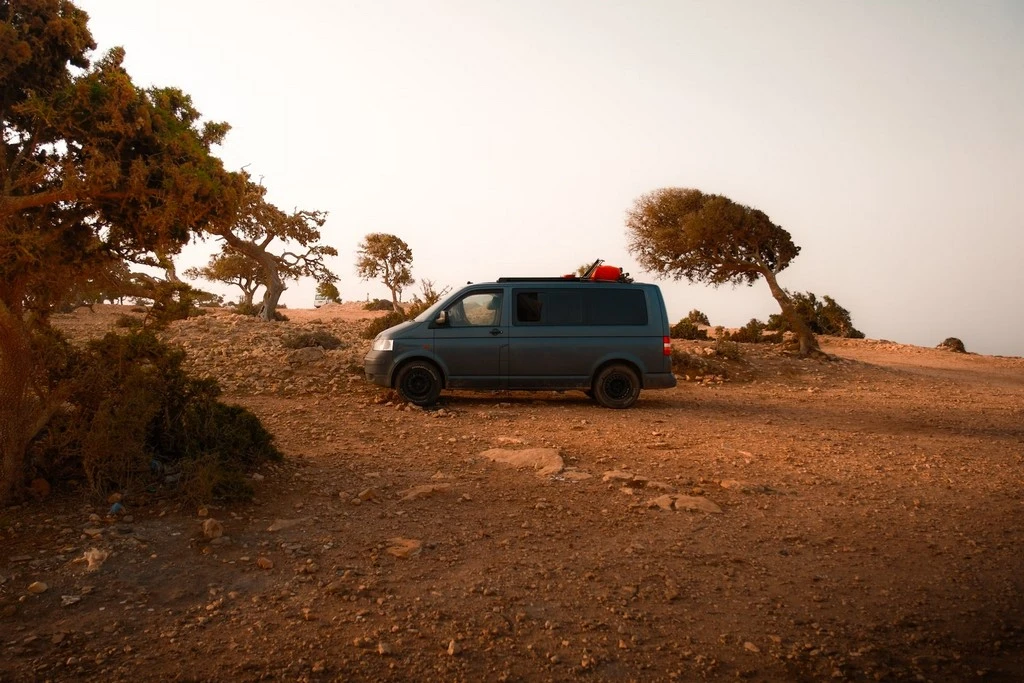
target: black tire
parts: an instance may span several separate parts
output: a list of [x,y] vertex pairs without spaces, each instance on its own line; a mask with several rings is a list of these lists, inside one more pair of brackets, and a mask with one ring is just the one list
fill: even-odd
[[593,388],[594,397],[601,406],[614,409],[623,409],[631,407],[638,399],[641,387],[639,379],[636,373],[631,367],[621,364],[615,364],[606,367],[600,371],[594,379]]
[[425,361],[413,361],[401,367],[397,374],[395,381],[395,387],[404,400],[419,406],[431,406],[436,402],[442,387],[441,377],[439,371],[432,363]]

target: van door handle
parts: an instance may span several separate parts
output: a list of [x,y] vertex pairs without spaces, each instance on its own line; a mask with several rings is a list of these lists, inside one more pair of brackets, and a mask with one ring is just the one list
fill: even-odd
[[501,329],[496,327],[497,328],[493,328],[489,331],[492,336],[496,336],[502,334],[502,330]]

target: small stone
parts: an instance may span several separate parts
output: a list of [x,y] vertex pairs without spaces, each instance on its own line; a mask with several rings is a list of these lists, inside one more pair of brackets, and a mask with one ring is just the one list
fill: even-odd
[[276,532],[294,527],[306,521],[303,517],[296,519],[278,519],[273,522],[267,530],[269,532]]
[[257,566],[261,569],[267,570],[272,569],[274,565],[273,561],[266,557],[259,557],[256,562]]
[[748,641],[744,643],[744,650],[753,653],[760,653],[760,648],[753,643]]
[[206,518],[209,514],[208,508],[205,506],[200,506],[197,511],[197,515],[201,518]]
[[366,502],[379,499],[379,494],[375,489],[371,488],[367,488],[359,492],[357,499],[362,502]]
[[223,524],[214,518],[208,518],[203,521],[202,528],[204,537],[208,539],[215,539],[220,538],[223,534]]
[[35,594],[40,594],[45,592],[48,590],[48,586],[45,582],[37,581],[30,584],[27,589],[30,593]]
[[387,552],[392,555],[399,558],[407,558],[419,554],[422,549],[422,541],[411,539],[397,537],[389,539],[390,546],[388,547]]
[[461,652],[461,648],[455,640],[451,640],[448,646],[447,650],[448,656],[455,656]]
[[394,654],[394,649],[392,645],[386,642],[382,641],[378,643],[377,650],[380,655],[385,656],[389,656]]
[[702,497],[680,495],[675,497],[674,506],[676,510],[698,511],[716,514],[721,514],[723,511],[718,505],[706,498]]

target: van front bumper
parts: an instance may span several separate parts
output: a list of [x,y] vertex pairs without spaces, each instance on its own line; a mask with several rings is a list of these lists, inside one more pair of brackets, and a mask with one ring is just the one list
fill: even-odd
[[364,358],[364,371],[366,380],[380,386],[389,386],[389,373],[391,368],[394,355],[392,351],[378,351],[370,350]]

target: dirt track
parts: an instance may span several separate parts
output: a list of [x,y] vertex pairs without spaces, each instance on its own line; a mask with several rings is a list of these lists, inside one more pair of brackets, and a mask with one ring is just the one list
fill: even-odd
[[[442,410],[428,412],[397,404],[354,374],[365,344],[355,334],[367,315],[352,305],[286,312],[292,321],[271,326],[222,314],[177,324],[168,337],[188,343],[195,369],[221,378],[231,400],[250,407],[275,434],[289,460],[261,472],[253,504],[197,510],[154,495],[125,497],[130,519],[104,519],[108,503],[71,494],[0,512],[0,680],[638,680],[1024,680],[1024,508],[1024,359],[962,355],[883,342],[823,340],[835,362],[793,360],[771,347],[744,346],[744,360],[727,364],[735,381],[683,382],[673,390],[646,393],[631,411],[602,410],[581,394],[444,394]],[[284,332],[327,328],[351,343],[318,359],[297,359],[279,344]],[[486,450],[556,449],[565,467],[554,475],[492,461]],[[123,310],[107,307],[61,320],[74,335],[102,333]],[[79,560],[91,547],[111,553],[96,572]],[[225,541],[205,539],[201,524],[211,516],[222,524]],[[41,595],[26,590],[36,580],[49,586]]]

